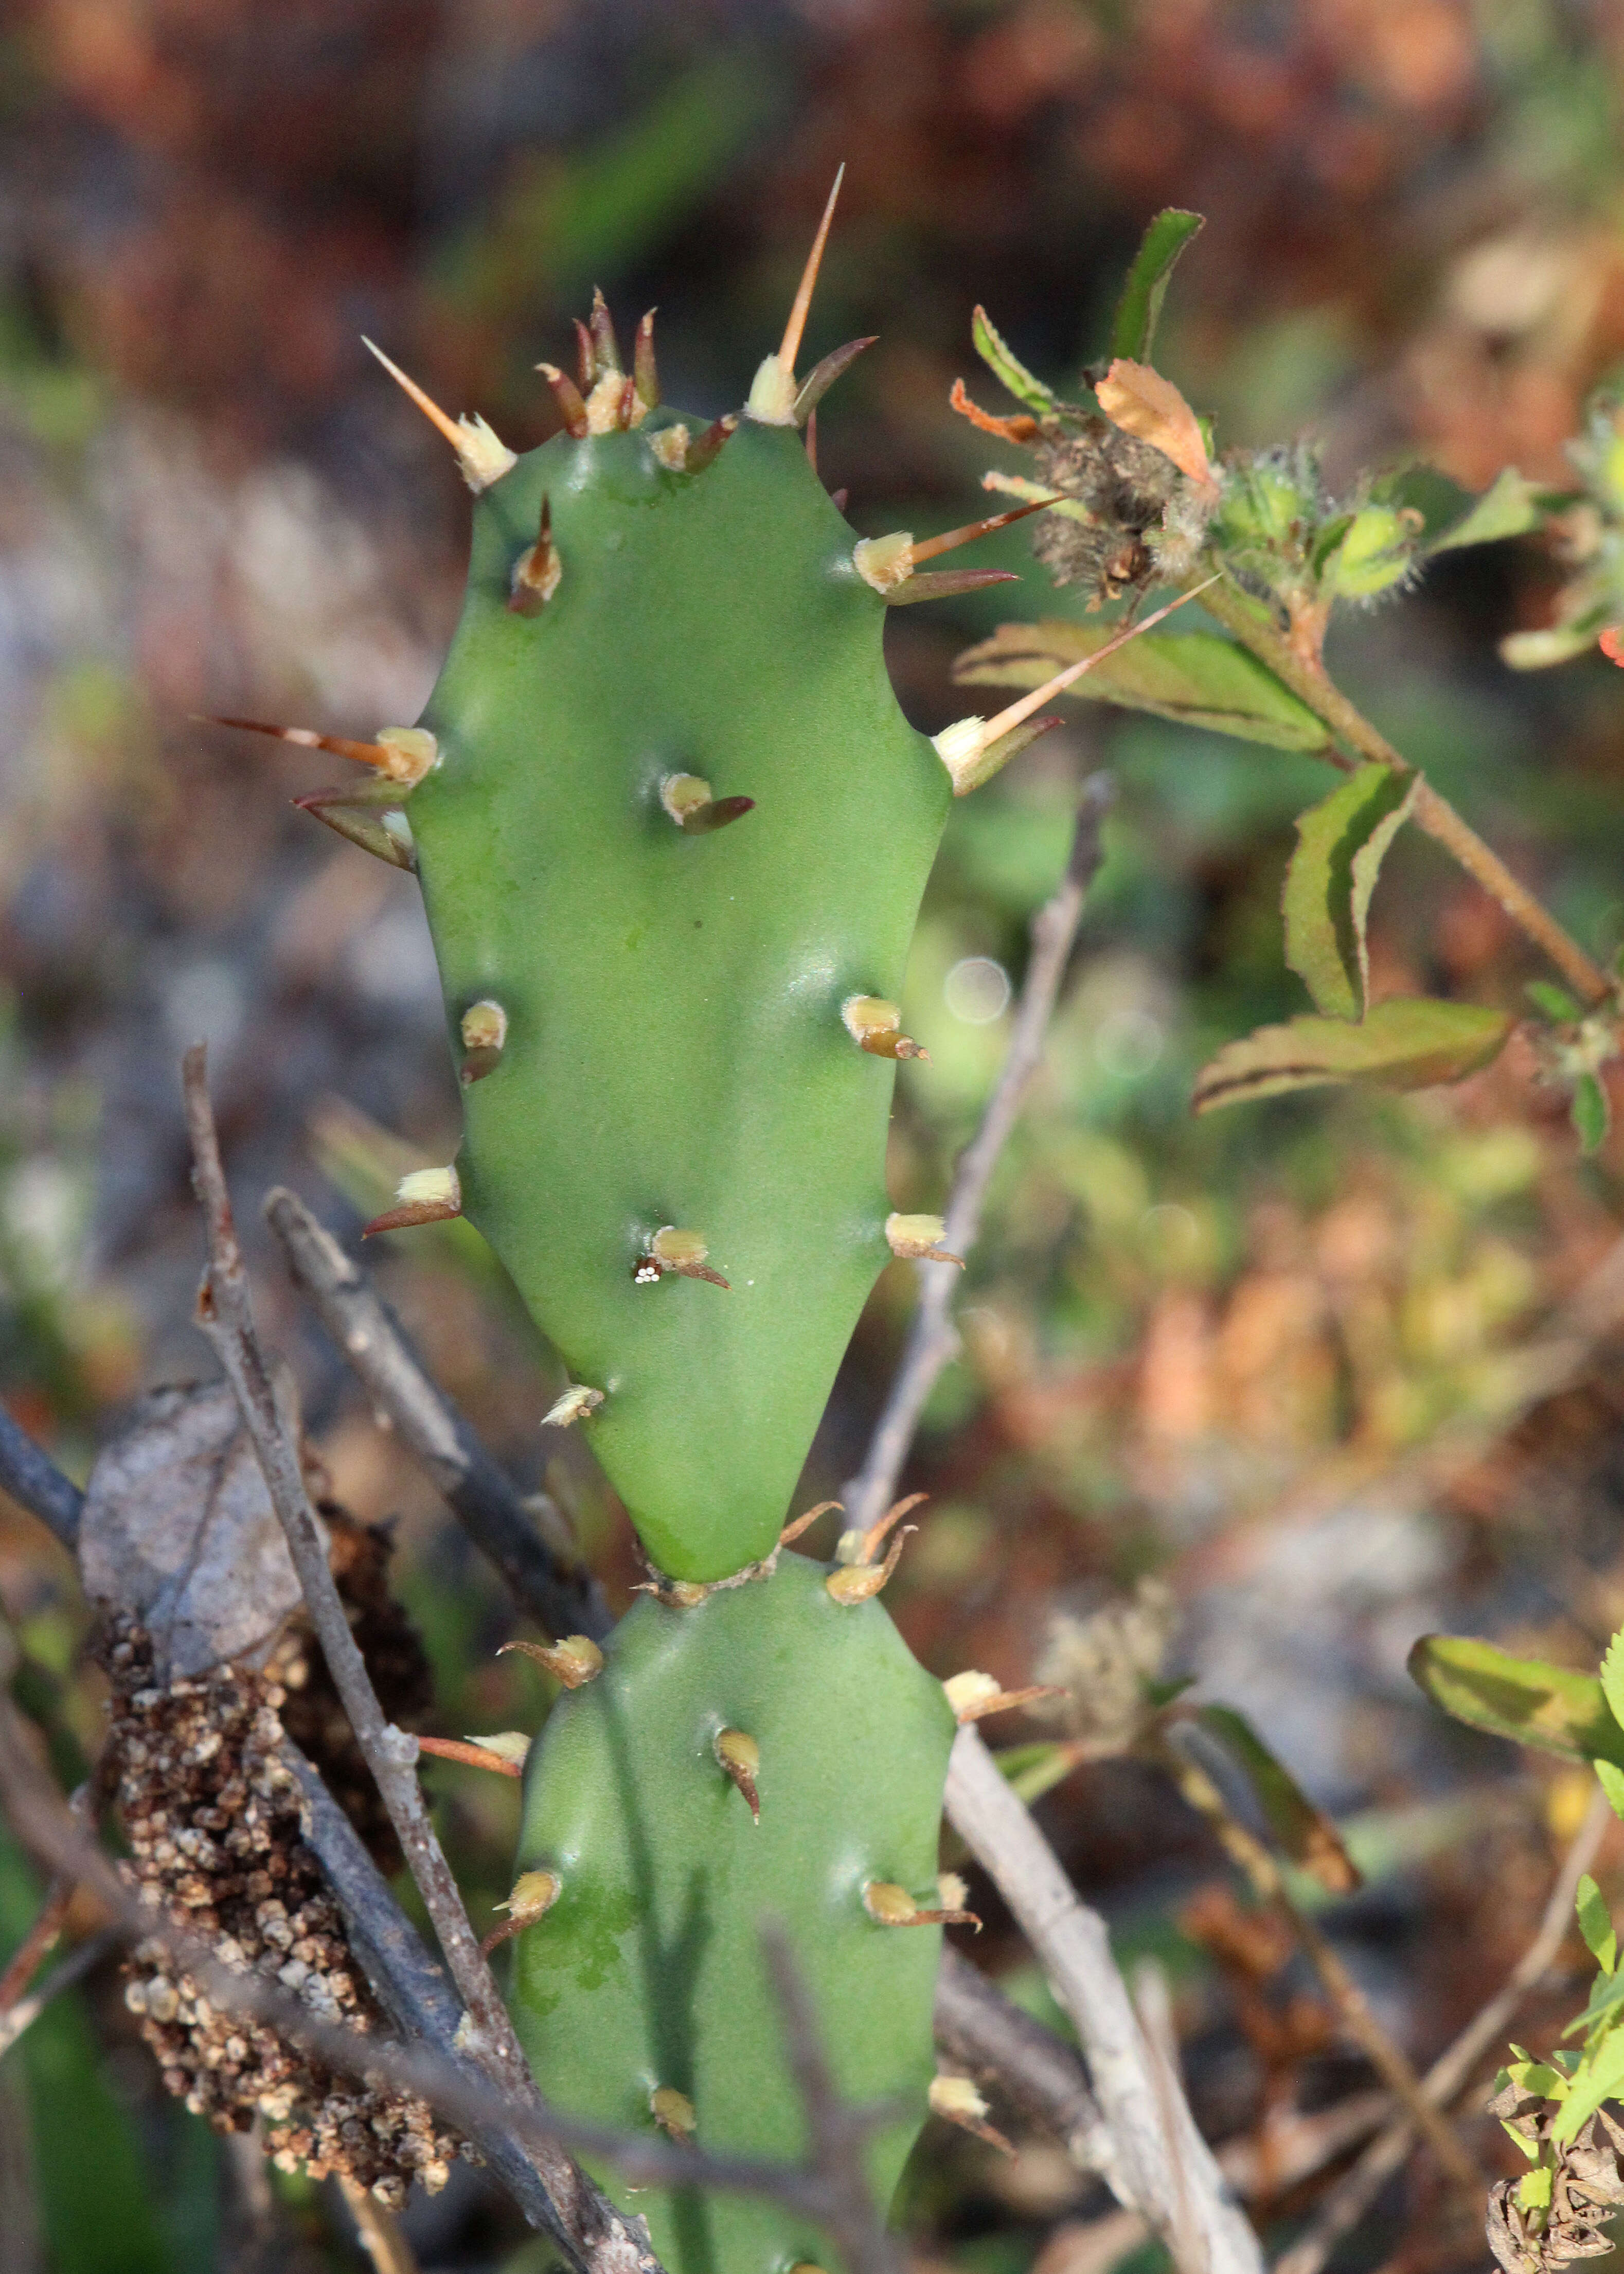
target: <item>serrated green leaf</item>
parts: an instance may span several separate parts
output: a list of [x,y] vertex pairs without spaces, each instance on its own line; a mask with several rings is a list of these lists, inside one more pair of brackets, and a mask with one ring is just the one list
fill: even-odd
[[1288,965],[1304,979],[1319,1011],[1347,1020],[1363,1018],[1368,996],[1367,914],[1381,861],[1410,809],[1420,779],[1373,762],[1361,766],[1326,798],[1297,818],[1298,843],[1287,870],[1282,902]]
[[1133,261],[1114,316],[1110,335],[1110,356],[1148,361],[1171,273],[1184,250],[1205,225],[1204,216],[1186,210],[1168,207],[1157,215],[1148,225]]
[[1519,2182],[1517,2189],[1517,2202],[1522,2209],[1535,2210],[1548,2209],[1553,2200],[1554,2172],[1553,2165],[1542,2165],[1528,2172]]
[[1592,1763],[1605,1796],[1617,1816],[1624,1819],[1624,1769],[1608,1761],[1598,1758]]
[[1588,2048],[1568,2087],[1560,2113],[1552,2128],[1551,2138],[1555,2145],[1571,2142],[1603,2102],[1616,2097],[1624,2085],[1624,2030],[1614,2028]]
[[1508,2067],[1509,2080],[1524,2094],[1558,2100],[1565,2099],[1571,2080],[1553,2066],[1525,2054]]
[[1563,2030],[1564,2037],[1590,2032],[1598,2022],[1624,2003],[1624,1972],[1599,1973],[1594,1981],[1586,2009]]
[[1195,1084],[1192,1106],[1198,1112],[1313,1086],[1347,1082],[1403,1090],[1462,1079],[1491,1062],[1503,1044],[1512,1023],[1505,1015],[1482,1006],[1417,998],[1396,998],[1373,1006],[1361,1022],[1309,1016],[1262,1028],[1226,1046],[1203,1069]]
[[1272,1835],[1289,1860],[1304,1869],[1331,1893],[1350,1894],[1362,1881],[1334,1822],[1313,1804],[1244,1714],[1215,1704],[1196,1709],[1194,1719],[1221,1746],[1228,1758],[1244,1776]]
[[[1246,650],[1220,635],[1199,632],[1178,635],[1147,634],[1129,643],[1066,692],[1070,695],[1150,712],[1187,725],[1278,748],[1306,751],[1325,749],[1329,735],[1323,723]],[[1117,628],[1048,619],[1034,624],[1010,624],[959,656],[953,670],[956,683],[1027,689],[1040,686],[1061,669],[1104,646]]]
[[1583,1009],[1568,991],[1554,983],[1544,981],[1534,981],[1527,983],[1524,991],[1545,1017],[1555,1023],[1578,1024],[1583,1018]]
[[1437,535],[1425,537],[1421,549],[1428,554],[1500,540],[1538,528],[1543,518],[1544,492],[1514,468],[1506,468],[1488,489],[1470,502],[1464,513]]
[[972,334],[974,347],[1009,393],[1039,416],[1052,415],[1057,408],[1057,399],[1050,389],[1025,366],[1008,346],[981,306],[977,305],[973,313]]
[[1434,1704],[1455,1718],[1494,1735],[1565,1756],[1624,1771],[1624,1732],[1609,1708],[1600,1679],[1544,1661],[1515,1658],[1485,1641],[1470,1638],[1429,1636],[1417,1640],[1409,1657],[1409,1672]]
[[1507,635],[1498,644],[1501,659],[1513,669],[1524,670],[1549,668],[1590,651],[1606,622],[1605,611],[1593,611],[1579,621]]
[[1575,1909],[1581,1932],[1592,1955],[1608,1976],[1614,1974],[1618,1945],[1610,1909],[1595,1879],[1587,1873],[1581,1878],[1576,1892]]
[[[1624,1629],[1620,1629],[1611,1639],[1598,1668],[1598,1679],[1605,1700],[1615,1721],[1624,1728]],[[1619,1755],[1620,1761],[1624,1761],[1624,1755]]]
[[1595,1074],[1587,1073],[1578,1076],[1570,1109],[1570,1118],[1583,1155],[1590,1156],[1598,1152],[1606,1140],[1610,1127],[1610,1103],[1605,1088]]

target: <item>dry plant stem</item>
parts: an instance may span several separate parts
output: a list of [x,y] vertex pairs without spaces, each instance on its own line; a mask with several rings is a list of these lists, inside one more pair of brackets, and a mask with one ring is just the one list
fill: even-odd
[[[1450,804],[1423,778],[1411,812],[1416,824],[1442,845],[1557,967],[1584,1001],[1593,1005],[1613,1003],[1618,992],[1612,982]],[[1320,662],[1306,659],[1229,581],[1212,584],[1202,595],[1207,610],[1233,633],[1362,760],[1373,760],[1407,777],[1416,771],[1332,681]]]
[[[107,1905],[124,1938],[158,1940],[219,2009],[274,2029],[335,2070],[421,2097],[482,2146],[512,2137],[539,2162],[561,2142],[616,2163],[633,2186],[708,2186],[785,2202],[833,2231],[850,2174],[835,2180],[816,2167],[769,2165],[746,2157],[719,2157],[651,2135],[628,2134],[568,2118],[535,2097],[521,2106],[470,2065],[422,2044],[407,2046],[316,2018],[308,2008],[258,1974],[234,1974],[217,1963],[207,1946],[124,1885],[109,1858],[83,1829],[27,1743],[20,1715],[0,1689],[0,1801],[23,1844],[49,1867],[69,1872]],[[574,2263],[594,2274],[662,2274],[659,2263],[622,2220],[618,2242],[583,2249],[575,2238],[551,2226]],[[855,2129],[865,2128],[869,2118],[856,2111],[844,2120]]]
[[374,2199],[369,2190],[344,2174],[339,2183],[347,2206],[354,2220],[359,2240],[377,2274],[419,2274],[418,2263],[396,2218]]
[[[1041,1059],[1044,1040],[1092,882],[1101,861],[1101,825],[1114,792],[1109,776],[1101,772],[1084,783],[1069,864],[1058,887],[1032,922],[1030,960],[1019,995],[1005,1063],[976,1135],[959,1160],[944,1217],[942,1245],[954,1254],[966,1255],[978,1234],[985,1196],[996,1162],[1019,1116],[1029,1081]],[[961,1276],[953,1265],[921,1263],[920,1302],[895,1378],[861,1472],[844,1492],[847,1526],[866,1531],[891,1502],[922,1412],[938,1377],[961,1347],[949,1309]]]
[[936,2044],[953,2062],[974,2074],[995,2077],[1022,2114],[1054,2134],[1078,2168],[1105,2173],[1115,2151],[1082,2064],[1070,2046],[1006,1998],[950,1945],[944,1945],[933,2016]]
[[[484,2069],[523,2112],[540,2105],[530,2071],[428,1818],[415,1768],[416,1742],[385,1721],[340,1600],[303,1481],[297,1451],[283,1428],[252,1321],[246,1275],[236,1237],[207,1091],[206,1051],[199,1044],[185,1054],[184,1084],[196,1186],[207,1227],[208,1261],[198,1299],[198,1323],[215,1349],[238,1401],[298,1577],[310,1616],[357,1738],[384,1802],[474,2030],[474,2050]],[[551,2147],[538,2172],[554,2207],[553,2222],[584,2264],[590,2259],[600,2274],[628,2274],[647,2260],[647,2250],[568,2156]]]
[[[948,1817],[1004,1894],[1060,2003],[1076,2027],[1114,2153],[1101,2172],[1124,2207],[1141,2210],[1169,2246],[1174,2241],[1181,2180],[1206,2274],[1259,2274],[1262,2262],[1257,2237],[1236,2203],[1181,2092],[1159,2090],[1153,2061],[1111,1952],[1104,1922],[1080,1901],[1049,1845],[972,1725],[960,1728],[951,1756],[946,1799]],[[1163,2118],[1164,2096],[1171,2119],[1171,2137]]]
[[1402,2051],[1384,2029],[1329,1939],[1291,1898],[1281,1865],[1271,1849],[1234,1818],[1215,1782],[1170,1741],[1162,1750],[1162,1761],[1188,1804],[1204,1818],[1260,1901],[1277,1909],[1286,1918],[1345,2029],[1426,2138],[1450,2179],[1462,2188],[1474,2191],[1482,2186],[1482,2172],[1438,2107],[1424,2095],[1420,2079]]
[[75,1547],[85,1495],[47,1457],[0,1404],[0,1489],[49,1526],[63,1546],[71,1550]]
[[448,1398],[434,1386],[410,1348],[406,1337],[368,1281],[294,1193],[278,1186],[263,1204],[266,1219],[282,1246],[294,1283],[304,1293],[380,1412],[444,1495],[477,1545],[492,1562],[523,1609],[554,1637],[577,1631],[601,1641],[613,1623],[599,1586],[586,1570],[567,1568],[541,1539],[516,1490]]
[[49,1974],[35,1991],[11,2002],[0,2010],[0,2056],[4,2056],[57,1996],[81,1980],[118,1947],[126,1938],[118,1928],[105,1928],[77,1946]]
[[[1613,1816],[1605,1796],[1598,1788],[1554,1883],[1536,1935],[1505,1982],[1428,2071],[1421,2086],[1428,2103],[1444,2106],[1461,2093],[1484,2055],[1501,2040],[1520,2003],[1534,1990],[1556,1959],[1570,1929],[1579,1879],[1590,1868]],[[1319,2274],[1337,2244],[1363,2218],[1390,2178],[1402,2167],[1415,2142],[1415,2125],[1405,2116],[1387,2127],[1329,2192],[1303,2233],[1276,2263],[1273,2274]]]
[[71,1881],[60,1877],[54,1880],[46,1894],[39,1914],[0,1977],[0,2014],[11,2009],[26,1991],[46,1954],[59,1935],[75,1892]]
[[814,2010],[782,1928],[768,1921],[761,1927],[761,1945],[783,2020],[786,2061],[801,2095],[806,2114],[811,2169],[823,2183],[829,2197],[824,2221],[850,2274],[898,2274],[898,2262],[888,2242],[868,2187],[862,2158],[863,2136],[873,2119],[842,2101],[825,2057]]

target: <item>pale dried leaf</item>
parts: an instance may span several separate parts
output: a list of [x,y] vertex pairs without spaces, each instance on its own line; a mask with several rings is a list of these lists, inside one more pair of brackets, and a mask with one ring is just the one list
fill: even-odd
[[1156,448],[1193,482],[1210,486],[1214,478],[1199,421],[1177,388],[1150,366],[1118,357],[1094,390],[1101,409],[1115,425]]
[[[297,1578],[236,1402],[228,1384],[160,1389],[145,1400],[132,1427],[101,1454],[90,1479],[79,1537],[79,1568],[88,1597],[136,1615],[152,1636],[155,1678],[161,1683],[195,1676],[222,1661],[244,1657],[272,1637],[301,1599]],[[281,1376],[276,1386],[278,1405],[297,1440],[297,1405],[290,1378]]]

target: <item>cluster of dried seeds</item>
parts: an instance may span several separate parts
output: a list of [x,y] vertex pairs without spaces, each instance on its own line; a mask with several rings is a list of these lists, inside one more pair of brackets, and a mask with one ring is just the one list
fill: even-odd
[[[301,1834],[297,1791],[281,1758],[282,1690],[266,1677],[228,1666],[165,1689],[153,1686],[150,1644],[138,1623],[121,1615],[109,1622],[101,1649],[112,1689],[109,1757],[117,1771],[117,1799],[133,1861],[124,1867],[180,1926],[208,1941],[223,1968],[267,1978],[299,1999],[316,2017],[367,2032],[384,2022],[348,1945],[342,1917]],[[219,2130],[245,2130],[258,2119],[279,2167],[349,2177],[390,2206],[401,2203],[414,2176],[432,2193],[446,2183],[451,2157],[470,2152],[423,2102],[337,2076],[265,2026],[222,2013],[154,1939],[137,1946],[125,1966],[125,1999],[159,2062],[166,2088]]]

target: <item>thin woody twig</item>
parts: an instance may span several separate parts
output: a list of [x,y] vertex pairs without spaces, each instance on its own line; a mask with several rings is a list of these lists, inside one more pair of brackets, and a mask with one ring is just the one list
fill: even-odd
[[56,1998],[86,1977],[126,1939],[118,1928],[102,1929],[71,1951],[31,1993],[16,1999],[0,2009],[0,2057],[5,2053]]
[[0,1403],[0,1489],[44,1523],[64,1546],[71,1550],[76,1543],[85,1495],[44,1454]]
[[[1579,1879],[1592,1864],[1613,1813],[1598,1788],[1553,1885],[1535,1937],[1506,1980],[1425,2075],[1420,2087],[1428,2102],[1441,2108],[1462,2093],[1483,2055],[1502,2037],[1519,2005],[1536,1987],[1554,1962],[1570,1929]],[[1407,2115],[1387,2127],[1329,2192],[1303,2233],[1276,2263],[1273,2274],[1319,2274],[1338,2241],[1357,2224],[1390,2178],[1400,2169],[1414,2145],[1416,2127]]]
[[[235,1231],[207,1090],[206,1050],[199,1044],[185,1053],[183,1084],[197,1190],[207,1228],[207,1261],[198,1299],[197,1321],[214,1349],[234,1390],[288,1545],[314,1628],[357,1739],[377,1785],[468,2014],[480,2064],[520,2110],[535,2107],[537,2097],[531,2074],[429,1818],[416,1772],[417,1741],[386,1721],[336,1590],[294,1446],[275,1404],[269,1372],[253,1326],[246,1274]],[[590,2250],[602,2274],[642,2267],[648,2254],[629,2228],[568,2157],[548,2147],[553,2168],[539,2167],[560,2225],[584,2263]]]
[[47,1891],[40,1912],[0,1977],[0,2015],[10,2010],[25,1992],[49,1950],[59,1937],[75,1892],[71,1880],[58,1876]]
[[1102,2172],[1124,2207],[1140,2210],[1166,2241],[1174,2240],[1181,2187],[1209,2274],[1259,2274],[1262,2263],[1258,2240],[1196,2127],[1183,2092],[1159,2082],[1100,1916],[1081,1901],[1029,1813],[1002,1774],[973,1724],[960,1728],[951,1756],[946,1799],[948,1817],[1004,1896],[1059,2001],[1078,2030],[1095,2094],[1110,2135],[1115,2156]]
[[[1098,772],[1083,785],[1071,855],[1062,881],[1031,925],[1031,955],[1020,992],[1005,1062],[977,1133],[959,1159],[945,1215],[942,1244],[951,1254],[965,1255],[979,1233],[983,1202],[994,1169],[1020,1111],[1030,1081],[1041,1059],[1045,1038],[1089,890],[1102,859],[1101,825],[1114,793],[1110,776]],[[920,1301],[898,1367],[861,1472],[845,1489],[847,1526],[866,1530],[896,1497],[897,1483],[935,1382],[961,1347],[949,1313],[959,1277],[955,1265],[921,1263]]]
[[556,1638],[576,1631],[600,1642],[613,1623],[601,1589],[585,1567],[569,1565],[538,1535],[533,1515],[471,1427],[417,1362],[402,1329],[367,1279],[293,1193],[277,1186],[267,1195],[263,1215],[284,1251],[290,1274],[380,1412],[444,1495],[475,1543],[496,1566],[522,1608]]
[[377,2274],[419,2274],[418,2262],[397,2219],[372,2196],[370,2190],[347,2175],[341,2175],[340,2186],[360,2240]]
[[1160,1751],[1182,1796],[1210,1826],[1222,1846],[1264,1904],[1273,1906],[1284,1918],[1312,1966],[1339,2019],[1387,2086],[1420,2128],[1454,2184],[1470,2191],[1482,2187],[1482,2173],[1437,2105],[1425,2095],[1421,2081],[1402,2049],[1387,2031],[1328,1938],[1292,1898],[1278,1859],[1268,1847],[1234,1816],[1215,1781],[1183,1748],[1190,1735],[1187,1726],[1173,1724]]

